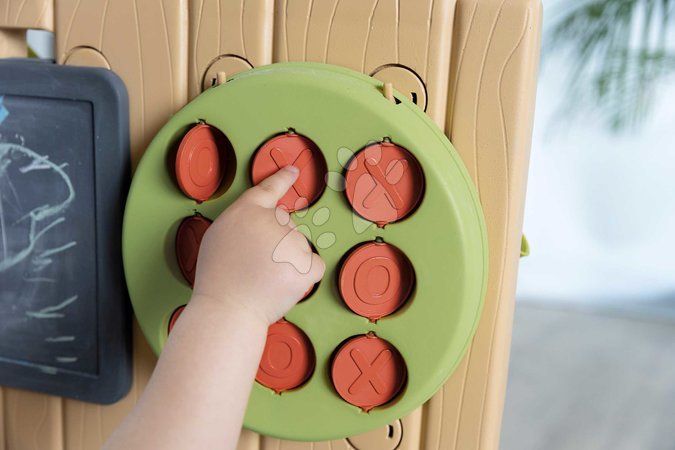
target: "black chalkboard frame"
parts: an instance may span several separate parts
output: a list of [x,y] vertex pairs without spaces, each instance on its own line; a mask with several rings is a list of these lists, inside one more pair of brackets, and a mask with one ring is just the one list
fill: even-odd
[[95,257],[98,265],[96,285],[98,375],[94,375],[62,370],[45,371],[32,364],[28,354],[23,362],[0,357],[0,384],[100,404],[111,404],[122,398],[130,389],[132,377],[131,311],[123,272],[121,241],[123,212],[130,179],[129,112],[127,92],[122,80],[110,70],[94,68],[63,66],[45,62],[25,60],[0,60],[0,96],[11,95],[50,99],[81,100],[92,104],[92,121],[94,129],[94,149],[82,149],[94,152],[95,207],[96,239]]

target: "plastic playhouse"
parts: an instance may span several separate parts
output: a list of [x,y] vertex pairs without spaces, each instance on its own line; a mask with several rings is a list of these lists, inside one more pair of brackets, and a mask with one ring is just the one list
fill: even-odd
[[[109,0],[0,0],[0,105],[0,195],[3,233],[25,246],[2,244],[0,312],[12,318],[0,333],[0,395],[6,448],[74,449],[99,447],[137,400],[172,329],[191,295],[200,243],[211,222],[246,189],[291,163],[301,170],[296,183],[279,202],[326,263],[326,276],[281,320],[271,326],[246,415],[240,450],[293,449],[381,450],[497,449],[507,370],[538,60],[541,7],[539,0],[350,1],[270,0]],[[25,29],[55,31],[56,62],[25,62]],[[75,126],[88,126],[86,138],[73,142]]]

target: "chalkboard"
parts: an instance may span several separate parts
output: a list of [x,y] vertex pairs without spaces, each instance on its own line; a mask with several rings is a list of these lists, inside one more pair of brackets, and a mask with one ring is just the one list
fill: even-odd
[[121,221],[129,176],[128,105],[124,84],[112,72],[101,69],[67,67],[41,62],[0,60],[0,384],[13,386],[100,403],[110,403],[124,395],[129,387],[131,376],[129,309],[121,262]]

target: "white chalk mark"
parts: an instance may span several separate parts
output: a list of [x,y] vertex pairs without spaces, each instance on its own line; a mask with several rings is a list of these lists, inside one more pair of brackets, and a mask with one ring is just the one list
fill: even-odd
[[72,241],[68,243],[56,248],[50,249],[43,251],[39,254],[38,258],[44,258],[61,252],[71,248],[77,245],[77,241]]
[[[9,188],[14,198],[15,205],[10,203],[11,204],[9,205],[14,207],[16,211],[21,211],[22,209],[22,205],[19,197],[14,185],[9,177],[8,176],[6,180]],[[0,168],[0,173],[2,172],[2,168]]]
[[75,336],[57,336],[55,337],[49,337],[45,338],[45,342],[55,343],[66,342],[72,342],[76,340]]
[[61,217],[60,217],[35,234],[35,240],[39,239],[41,237],[49,230],[55,226],[65,221],[65,218]]
[[40,371],[47,374],[54,375],[58,373],[58,369],[53,367],[41,365],[38,366],[38,367]]
[[75,246],[76,246],[77,242],[76,241],[72,241],[68,243],[56,248],[46,250],[42,252],[36,256],[31,260],[34,265],[34,271],[38,272],[42,270],[47,266],[53,262],[53,259],[48,257],[50,256],[59,253]]
[[56,359],[56,361],[60,363],[73,363],[77,361],[79,359],[76,357],[70,357],[58,356],[54,358]]
[[33,265],[33,269],[32,269],[34,273],[40,272],[54,261],[50,258],[46,259],[40,259],[34,258],[32,261]]
[[37,222],[33,220],[31,220],[29,235],[29,245],[25,248],[11,257],[0,261],[0,272],[4,271],[24,260],[30,255],[39,239],[49,230],[55,226],[65,221],[65,218],[62,217],[57,219],[43,229],[39,232],[35,233],[35,226]]
[[76,301],[78,298],[77,294],[56,305],[48,307],[43,308],[37,311],[27,311],[26,314],[27,316],[40,319],[62,318],[66,315],[59,311]]
[[27,282],[42,283],[55,283],[57,280],[51,278],[43,277],[24,277],[23,280]]
[[55,166],[48,161],[48,155],[37,155],[37,158],[35,158],[26,166],[19,168],[19,171],[23,174],[27,173],[34,170],[45,170],[50,169]]
[[[8,185],[17,198],[16,192],[7,173],[7,168],[14,159],[9,156],[19,154],[30,158],[31,162],[25,166],[19,168],[19,172],[24,174],[34,170],[52,170],[62,178],[68,190],[68,195],[61,203],[50,205],[42,205],[34,209],[23,218],[30,217],[30,224],[28,246],[14,255],[9,255],[7,249],[6,228],[4,210],[2,206],[4,196],[0,195],[0,236],[3,246],[2,260],[0,260],[0,273],[7,270],[26,259],[33,251],[37,242],[47,231],[65,220],[63,217],[57,219],[39,231],[37,224],[45,219],[61,213],[72,203],[75,197],[75,191],[69,176],[63,170],[68,164],[57,165],[51,162],[46,155],[41,155],[21,145],[16,144],[0,143],[0,181]],[[40,270],[51,262],[45,259],[37,262]]]

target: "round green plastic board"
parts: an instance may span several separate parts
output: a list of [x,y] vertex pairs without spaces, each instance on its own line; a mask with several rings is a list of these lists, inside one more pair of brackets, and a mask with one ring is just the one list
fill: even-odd
[[[213,220],[250,185],[250,162],[258,147],[271,137],[291,128],[313,140],[323,152],[328,166],[328,186],[318,202],[293,216],[317,247],[327,267],[324,279],[310,299],[295,306],[285,318],[305,331],[316,351],[316,368],[311,378],[301,388],[279,394],[255,382],[244,425],[261,434],[296,440],[328,440],[365,432],[400,418],[425,402],[439,389],[459,363],[477,327],[487,280],[487,245],[485,227],[477,194],[458,154],[441,131],[423,112],[397,92],[397,103],[385,99],[380,81],[346,69],[322,64],[290,63],[270,65],[239,74],[222,85],[208,89],[173,116],[155,137],[138,166],[130,190],[124,219],[123,246],[125,273],[135,314],[154,352],[159,353],[167,337],[167,326],[172,311],[190,300],[191,290],[179,271],[174,250],[175,233],[180,220],[197,212]],[[355,215],[339,185],[348,157],[373,142],[387,138],[415,154],[425,175],[425,193],[417,210],[407,218],[380,228]],[[378,238],[396,246],[408,256],[414,267],[417,282],[411,297],[401,310],[374,323],[349,311],[340,298],[337,280],[341,258],[355,245]],[[339,398],[330,379],[331,355],[349,337],[372,332],[393,344],[403,356],[408,370],[407,384],[395,400],[367,413]],[[221,130],[232,143],[236,156],[236,172],[229,190],[199,205],[181,193],[172,172],[177,145],[188,129],[201,120]]]

